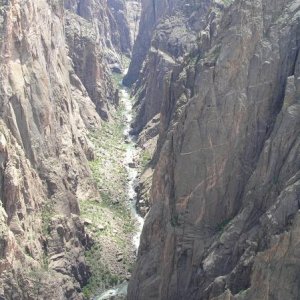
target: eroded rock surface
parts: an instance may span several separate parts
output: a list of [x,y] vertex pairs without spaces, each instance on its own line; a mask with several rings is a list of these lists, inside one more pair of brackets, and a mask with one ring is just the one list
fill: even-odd
[[87,91],[89,96],[93,101],[99,114],[104,120],[108,120],[110,115],[109,111],[112,105],[118,105],[118,100],[110,78],[111,70],[121,72],[122,70],[122,55],[130,55],[132,46],[129,24],[127,17],[127,12],[124,0],[112,0],[108,1],[98,0],[89,1],[83,0],[78,1],[66,1],[64,5],[66,9],[65,23],[67,44],[69,48],[69,54],[73,63],[75,72],[82,82]]
[[[156,162],[150,200],[152,206],[145,223],[136,268],[129,286],[129,299],[299,299],[299,226],[300,134],[299,71],[300,65],[299,54],[300,6],[298,1],[269,0],[235,1],[215,1],[203,11],[202,6],[194,12],[200,14],[204,23],[195,30],[197,49],[191,48],[181,60],[169,65],[167,75],[163,75],[163,86],[161,90],[157,83],[142,89],[145,105],[151,105],[153,98],[147,96],[147,89],[158,87],[160,102],[160,133],[157,151],[154,158]],[[153,46],[159,35],[165,36],[164,26],[170,17],[158,22],[151,36]],[[144,1],[141,28],[146,25],[145,16],[148,6],[154,1]],[[184,41],[174,25],[168,35]],[[164,72],[157,66],[156,70],[145,72],[158,76]],[[149,45],[150,51],[144,64],[150,62],[153,55]],[[127,77],[135,79],[133,68]],[[149,121],[148,117],[141,124]]]
[[[93,148],[87,136],[88,131],[98,128],[101,122],[97,110],[103,118],[113,100],[114,91],[105,69],[96,45],[99,33],[96,25],[92,26],[90,6],[85,3],[81,5],[76,1],[65,1],[71,8],[77,8],[78,16],[65,12],[63,2],[54,0],[26,1],[0,1],[0,100],[1,105],[0,138],[0,198],[1,202],[0,217],[0,299],[83,299],[82,288],[87,282],[90,272],[85,263],[84,251],[90,247],[91,242],[79,217],[79,207],[78,200],[98,196],[87,161],[94,159]],[[66,42],[65,31],[68,39],[68,48]],[[67,23],[66,30],[63,22]]]

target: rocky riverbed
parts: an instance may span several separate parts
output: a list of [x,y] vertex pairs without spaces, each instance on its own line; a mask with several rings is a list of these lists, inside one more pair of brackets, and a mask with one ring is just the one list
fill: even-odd
[[[133,119],[133,104],[129,93],[131,92],[125,87],[120,85],[120,103],[122,119],[125,123],[123,131],[123,147],[125,150],[122,163],[126,171],[127,184],[126,187],[126,205],[130,212],[133,226],[130,240],[126,239],[128,243],[127,247],[131,248],[133,254],[137,254],[144,220],[138,213],[136,208],[137,196],[136,188],[138,183],[139,169],[139,159],[140,155],[136,143],[136,137],[130,134],[131,123]],[[101,293],[93,298],[97,300],[120,299],[125,299],[127,294],[127,280],[126,280],[112,288],[99,292]]]

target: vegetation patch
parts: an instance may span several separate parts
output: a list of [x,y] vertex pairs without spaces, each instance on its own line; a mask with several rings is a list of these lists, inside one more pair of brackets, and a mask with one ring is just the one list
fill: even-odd
[[54,207],[52,203],[46,202],[42,208],[41,212],[42,226],[42,232],[44,236],[46,236],[50,234],[49,229],[49,225],[52,217],[56,216],[55,215]]
[[86,252],[86,260],[90,268],[93,275],[90,279],[88,285],[83,288],[83,292],[85,297],[89,299],[94,295],[97,290],[101,291],[117,284],[121,282],[122,278],[114,274],[110,271],[109,267],[104,264],[105,259],[102,256],[102,252],[99,243],[96,243],[91,250]]
[[228,218],[230,219],[225,219],[224,221],[217,225],[217,231],[220,232],[224,232],[226,226],[229,225],[232,219],[233,218]]
[[[113,120],[109,122],[103,123],[100,129],[90,133],[89,137],[95,147],[95,159],[89,163],[96,184],[99,191],[100,197],[96,199],[80,200],[80,205],[81,215],[86,224],[87,230],[94,242],[93,248],[86,252],[86,261],[91,270],[92,276],[83,291],[86,298],[91,298],[93,295],[122,282],[129,276],[135,258],[132,249],[132,238],[135,228],[131,212],[127,202],[127,172],[124,163],[127,146],[123,135],[125,122],[124,115],[124,108],[121,103],[119,108],[114,112]],[[116,76],[115,80],[120,80]]]
[[235,1],[233,0],[222,0],[222,1],[226,7],[233,3]]
[[141,151],[140,161],[141,169],[144,170],[150,162],[152,158],[152,152],[148,149],[147,148]]

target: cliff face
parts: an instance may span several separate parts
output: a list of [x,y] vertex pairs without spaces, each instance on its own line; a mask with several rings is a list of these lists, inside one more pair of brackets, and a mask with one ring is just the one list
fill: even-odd
[[[299,294],[299,260],[300,154],[300,110],[299,93],[300,89],[299,30],[300,5],[297,1],[269,0],[237,1],[215,2],[204,11],[200,6],[197,11],[204,21],[197,31],[197,51],[191,49],[181,62],[176,62],[165,77],[161,95],[160,120],[157,161],[152,184],[151,199],[152,207],[147,217],[143,231],[138,260],[129,288],[129,299],[297,299]],[[167,17],[155,27],[151,45],[156,45],[157,36],[164,35],[164,24],[169,21]],[[173,25],[169,36],[177,37],[186,46],[181,34]],[[145,26],[145,4],[141,27]],[[162,72],[157,65],[158,70],[151,72],[156,76]],[[151,61],[151,49],[145,64]],[[158,83],[154,83],[150,88],[155,89]]]
[[127,0],[126,2],[125,0],[126,10],[126,18],[129,25],[131,41],[131,46],[133,49],[134,42],[135,44],[136,39],[139,29],[139,25],[141,13],[141,0]]
[[65,21],[66,29],[66,37],[69,50],[69,54],[73,62],[75,72],[80,79],[87,90],[88,94],[95,104],[98,112],[103,120],[109,120],[109,115],[110,105],[116,104],[115,94],[110,75],[110,68],[119,71],[122,67],[122,54],[130,56],[132,44],[129,27],[126,16],[127,16],[125,4],[123,0],[112,0],[107,2],[102,0],[92,1],[80,0],[82,1],[65,1],[66,15]]
[[133,52],[133,58],[127,75],[124,80],[124,84],[131,84],[136,81],[134,90],[137,96],[137,117],[133,126],[136,132],[140,132],[145,126],[150,121],[160,112],[162,101],[161,95],[164,87],[163,80],[166,75],[175,67],[181,64],[185,56],[198,50],[197,47],[198,34],[201,30],[205,29],[207,12],[211,4],[210,0],[197,2],[193,1],[188,1],[184,3],[181,1],[171,1],[166,2],[162,1],[145,1],[141,21],[139,35],[135,44]]
[[155,27],[162,18],[167,15],[172,13],[180,1],[176,0],[166,1],[165,0],[161,1],[156,0],[152,1],[146,0],[141,0],[142,13],[141,14],[141,20],[139,28],[138,36],[133,48],[132,62],[131,63],[127,74],[124,79],[124,83],[127,85],[132,85],[139,77],[139,73],[142,69],[142,65],[146,57],[148,51],[150,47],[153,31]]
[[[93,158],[93,149],[87,137],[88,130],[98,128],[101,120],[91,99],[93,99],[101,116],[106,117],[104,113],[109,106],[104,100],[106,96],[112,102],[113,89],[110,82],[106,78],[106,70],[102,68],[102,61],[98,60],[97,39],[90,36],[99,34],[96,27],[85,21],[65,13],[62,1],[26,1],[0,1],[0,100],[1,105],[0,138],[1,175],[0,192],[1,206],[0,213],[0,299],[82,299],[81,288],[87,281],[89,273],[84,260],[84,250],[89,247],[90,241],[78,216],[79,212],[78,200],[97,196],[97,192],[91,179],[87,161]],[[66,32],[72,61],[68,55],[65,33],[64,21],[67,25]],[[89,81],[79,80],[85,78],[98,87],[88,85]],[[84,4],[78,11],[89,9]],[[74,30],[72,35],[69,30],[72,25]],[[81,12],[87,16],[89,11]],[[84,57],[79,57],[81,50]]]

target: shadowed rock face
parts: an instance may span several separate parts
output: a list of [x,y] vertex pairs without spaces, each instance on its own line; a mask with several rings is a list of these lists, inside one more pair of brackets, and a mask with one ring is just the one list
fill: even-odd
[[[299,246],[300,154],[300,112],[299,93],[300,89],[299,30],[300,4],[296,1],[277,1],[256,0],[252,1],[235,1],[226,7],[217,3],[213,4],[206,12],[205,22],[198,33],[197,49],[184,57],[181,63],[176,62],[164,79],[160,110],[161,116],[156,168],[153,177],[151,199],[152,206],[145,223],[136,268],[129,286],[129,299],[265,299],[299,299]],[[155,45],[156,36],[163,35],[164,20],[155,29],[152,40]],[[177,34],[175,28],[169,36]],[[151,59],[151,50],[147,59]]]
[[128,22],[126,18],[127,14],[125,5],[123,0],[111,0],[107,2],[102,0],[88,1],[83,0],[79,1],[65,1],[66,14],[65,18],[66,38],[69,49],[69,54],[73,63],[75,72],[82,82],[87,91],[89,96],[95,104],[97,111],[104,120],[108,120],[109,116],[109,104],[116,104],[115,94],[110,77],[110,72],[109,67],[121,69],[122,61],[121,53],[129,55],[131,51],[131,40]]
[[[0,299],[82,299],[81,288],[87,281],[90,275],[84,260],[84,250],[89,247],[90,242],[85,232],[84,227],[78,216],[79,210],[78,200],[97,196],[97,192],[91,179],[87,161],[93,157],[93,150],[87,137],[88,129],[94,129],[100,126],[100,119],[93,103],[89,97],[90,91],[83,85],[72,66],[72,62],[68,55],[65,39],[64,18],[70,21],[70,16],[65,14],[62,1],[30,1],[0,1],[0,138],[0,199],[2,204],[0,210]],[[94,83],[102,79],[99,66],[95,66],[90,75]],[[83,42],[87,46],[93,47],[87,37]],[[75,20],[76,25],[81,26],[81,21]],[[91,27],[82,27],[83,31]],[[109,82],[102,85],[109,86]],[[74,65],[79,66],[75,60]]]
[[[112,38],[113,36],[113,41],[118,47],[120,51],[118,52],[128,55],[132,54],[131,53],[133,42],[132,38],[131,38],[129,26],[127,18],[127,13],[128,15],[126,4],[127,1],[121,0],[108,0],[107,4],[110,9],[112,15],[115,23],[115,28],[112,28],[111,32]],[[118,34],[114,32],[116,31]],[[116,36],[112,35],[116,34]]]
[[150,121],[160,112],[162,101],[162,95],[164,87],[164,77],[175,67],[180,65],[186,56],[198,50],[197,41],[199,31],[205,29],[207,13],[212,1],[186,1],[185,3],[173,1],[169,2],[160,1],[154,2],[152,6],[149,1],[145,2],[141,20],[139,36],[135,44],[133,52],[133,57],[128,72],[123,83],[131,85],[135,80],[134,91],[137,97],[137,117],[133,125],[135,132],[139,133],[146,125]]
[[65,8],[90,22],[94,22],[95,29],[99,35],[97,37],[102,47],[110,49],[116,57],[120,53],[130,54],[132,43],[128,26],[127,15],[127,9],[125,4],[125,0],[110,0],[106,1],[102,0],[67,0],[64,4]]
[[132,61],[129,68],[128,72],[124,79],[124,84],[129,86],[133,84],[139,77],[139,73],[142,69],[142,65],[146,57],[148,51],[150,47],[153,31],[155,27],[162,18],[167,15],[172,13],[177,6],[181,1],[176,0],[166,1],[165,0],[161,1],[156,0],[152,1],[148,0],[141,0],[142,12],[139,30],[138,37],[134,46],[133,51]]

